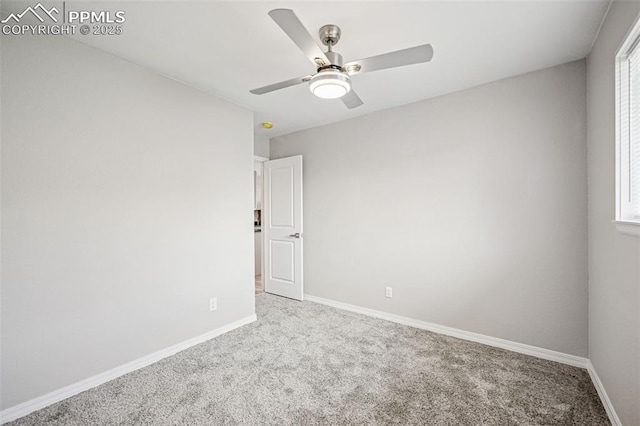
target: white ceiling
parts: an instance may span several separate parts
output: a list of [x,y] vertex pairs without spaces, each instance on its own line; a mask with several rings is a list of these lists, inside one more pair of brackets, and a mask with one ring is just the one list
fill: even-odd
[[[587,56],[610,0],[512,1],[414,1],[410,2],[378,1],[217,2],[191,1],[66,2],[66,9],[123,10],[127,13],[121,36],[74,36],[80,41],[248,108],[255,111],[255,134],[271,137],[421,100],[504,78],[582,58]],[[268,16],[266,12],[275,8],[292,8],[315,39],[320,26],[331,23],[341,26],[343,36],[335,49],[349,61],[427,43],[434,47],[434,59],[428,63],[358,75],[353,78],[353,87],[364,102],[363,106],[349,111],[340,100],[323,100],[312,96],[305,84],[264,95],[249,94],[250,89],[314,72],[313,67],[300,50]],[[3,12],[20,12],[26,5],[3,1]],[[276,124],[272,130],[262,129],[258,123],[267,120]]]

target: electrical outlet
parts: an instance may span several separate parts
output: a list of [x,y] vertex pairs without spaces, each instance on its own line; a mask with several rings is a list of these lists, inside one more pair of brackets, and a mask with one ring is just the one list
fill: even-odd
[[388,298],[392,298],[392,288],[390,287],[386,287],[385,292],[385,296]]
[[217,309],[217,298],[211,298],[210,301],[209,306],[209,310],[212,311],[216,311]]

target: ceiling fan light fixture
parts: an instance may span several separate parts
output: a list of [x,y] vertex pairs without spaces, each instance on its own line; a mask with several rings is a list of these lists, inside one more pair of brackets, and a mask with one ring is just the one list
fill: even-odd
[[309,89],[317,97],[325,99],[337,99],[347,94],[351,89],[351,81],[348,75],[340,71],[332,69],[324,70],[313,76],[309,82]]

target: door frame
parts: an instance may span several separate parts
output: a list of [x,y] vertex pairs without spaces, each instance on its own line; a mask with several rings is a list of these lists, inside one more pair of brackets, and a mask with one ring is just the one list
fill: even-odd
[[[264,233],[262,229],[262,219],[264,216],[262,211],[264,207],[261,207],[261,226],[260,239],[261,249],[260,253],[261,257],[260,262],[260,274],[262,278],[262,290],[264,293],[264,270],[265,272],[264,263],[264,248],[265,246]],[[269,158],[253,155],[254,160],[253,163],[263,163],[270,160]],[[263,176],[262,197],[264,206],[264,174]],[[253,285],[255,290],[255,275]],[[254,197],[255,195],[255,181],[254,183]]]

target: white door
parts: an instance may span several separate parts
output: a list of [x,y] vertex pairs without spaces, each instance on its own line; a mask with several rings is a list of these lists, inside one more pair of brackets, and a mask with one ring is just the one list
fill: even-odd
[[263,279],[265,292],[303,301],[303,244],[302,235],[303,231],[302,216],[302,155],[263,162],[264,203],[262,227],[264,235],[264,274]]

